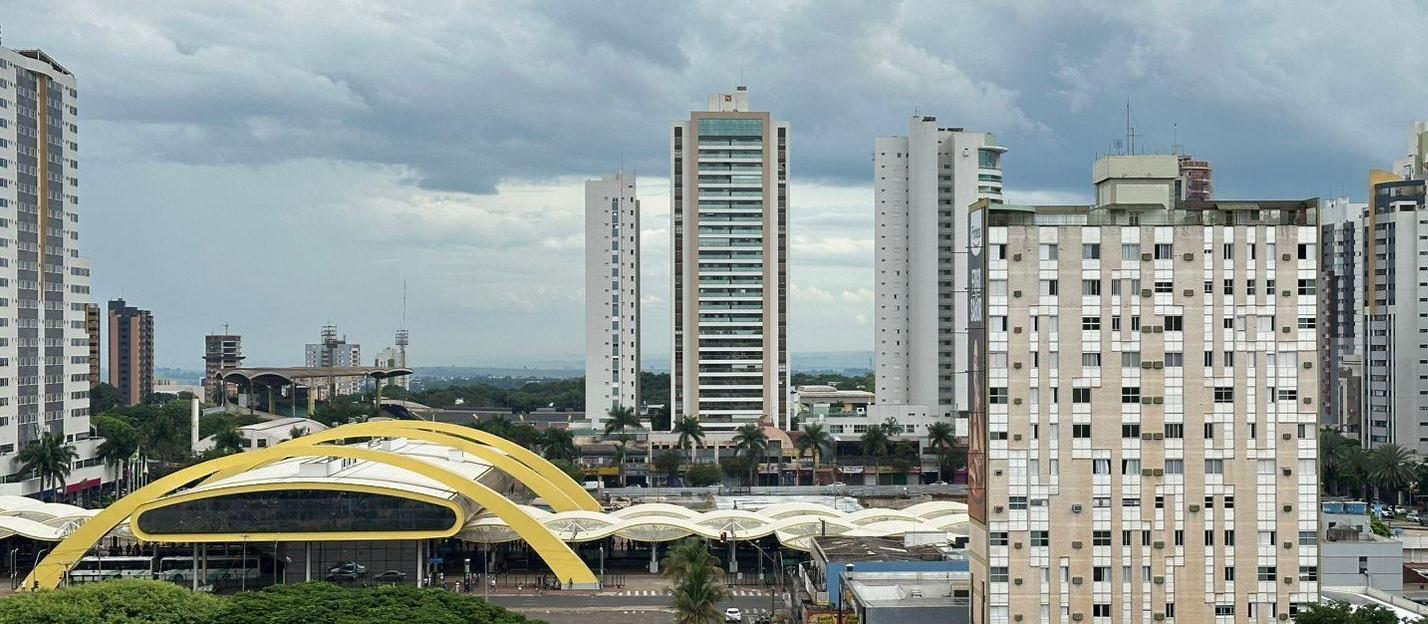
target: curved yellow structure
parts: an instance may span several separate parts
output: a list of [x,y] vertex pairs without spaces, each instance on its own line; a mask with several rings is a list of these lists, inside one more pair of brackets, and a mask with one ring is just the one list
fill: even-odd
[[303,457],[346,459],[379,463],[414,473],[435,481],[469,499],[506,523],[542,557],[558,579],[569,581],[579,587],[597,587],[598,580],[581,559],[561,540],[517,505],[483,485],[434,464],[391,452],[355,447],[295,444],[290,446],[284,445],[215,459],[181,470],[155,481],[112,504],[91,518],[53,548],[24,581],[23,587],[50,589],[57,587],[64,575],[101,539],[142,507],[182,487],[218,473],[245,466],[260,465],[283,459]]
[[[291,445],[311,445],[349,438],[409,438],[443,445],[470,453],[511,476],[537,493],[556,511],[572,511],[576,510],[601,511],[602,507],[582,486],[574,481],[563,471],[544,458],[526,448],[493,434],[465,426],[429,421],[377,421],[345,425],[285,442],[280,447]],[[240,465],[214,474],[204,482],[209,483],[237,475],[267,463],[254,460],[248,465]]]

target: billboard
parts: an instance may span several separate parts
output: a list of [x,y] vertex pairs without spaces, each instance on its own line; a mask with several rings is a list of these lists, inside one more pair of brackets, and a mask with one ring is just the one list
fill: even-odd
[[984,240],[985,208],[969,211],[968,233],[969,237],[968,262],[968,344],[970,373],[969,377],[967,475],[969,516],[975,522],[986,525],[986,448],[987,432],[986,315],[985,284],[986,261]]

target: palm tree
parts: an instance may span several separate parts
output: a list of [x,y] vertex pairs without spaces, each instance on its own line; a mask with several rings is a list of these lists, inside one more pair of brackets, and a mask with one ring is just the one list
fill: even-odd
[[613,434],[618,438],[616,454],[619,459],[617,466],[621,487],[626,486],[626,479],[624,467],[624,458],[626,454],[626,446],[629,440],[628,430],[642,428],[638,415],[633,408],[617,404],[608,409],[604,430],[606,436]]
[[696,538],[689,538],[672,547],[664,562],[664,573],[674,580],[671,605],[675,611],[674,624],[711,624],[718,621],[717,604],[728,597],[728,591],[715,579],[719,562],[710,552],[706,544]]
[[1372,480],[1376,490],[1381,485],[1395,493],[1395,499],[1398,500],[1398,493],[1417,481],[1414,457],[1415,452],[1393,443],[1379,445],[1371,451],[1369,459],[1369,476]]
[[794,444],[800,460],[806,451],[812,454],[814,470],[810,473],[810,486],[814,480],[813,475],[819,465],[822,456],[826,454],[832,445],[832,437],[823,424],[819,423],[811,423],[803,425],[801,438]]
[[127,472],[128,463],[138,450],[140,439],[139,432],[127,420],[111,415],[101,415],[93,418],[92,425],[98,435],[105,439],[96,450],[98,456],[107,466],[116,472],[116,490],[122,487],[123,477]]
[[678,418],[673,425],[672,431],[679,434],[678,445],[682,448],[689,448],[690,464],[694,463],[696,449],[701,446],[705,436],[702,426],[698,419],[687,415]]
[[[300,426],[295,426],[289,429],[289,439],[295,439],[308,435],[308,428]],[[392,386],[398,388],[401,386]]]
[[870,427],[861,438],[862,449],[864,454],[870,456],[880,457],[888,455],[890,450],[890,443],[885,429],[881,427]]
[[612,460],[618,471],[618,475],[621,487],[626,487],[626,480],[624,466],[627,455],[627,447],[622,443],[616,445]]
[[768,440],[761,427],[754,423],[749,423],[739,427],[732,441],[736,453],[743,455],[748,465],[749,473],[749,486],[754,485],[754,474],[758,464],[758,460],[762,457],[768,445]]
[[943,480],[943,469],[955,444],[955,433],[951,423],[940,421],[928,426],[927,440],[930,446],[936,449],[936,453],[939,457],[938,476],[939,481]]
[[228,426],[216,433],[214,437],[213,449],[224,454],[229,454],[241,452],[245,445],[246,439],[238,428],[233,426]]
[[544,458],[552,460],[560,459],[573,462],[578,453],[572,434],[568,429],[551,427],[544,430],[540,436]]
[[13,461],[20,462],[20,472],[33,474],[40,480],[40,492],[48,491],[51,483],[55,484],[56,491],[62,489],[71,470],[72,462],[80,457],[73,446],[65,443],[63,437],[46,432],[39,439],[29,444],[17,454]]

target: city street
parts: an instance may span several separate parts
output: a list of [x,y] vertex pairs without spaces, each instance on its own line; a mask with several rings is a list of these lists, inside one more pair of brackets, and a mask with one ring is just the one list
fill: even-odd
[[[604,593],[592,594],[549,592],[543,595],[494,595],[489,599],[494,604],[517,611],[529,617],[545,620],[554,624],[643,624],[669,621],[671,612],[669,608],[670,596],[663,590],[616,590]],[[717,608],[720,612],[729,607],[737,607],[744,613],[746,623],[769,613],[770,601],[769,594],[761,590],[734,588],[730,599],[720,603]],[[775,598],[777,608],[783,608],[781,601]]]

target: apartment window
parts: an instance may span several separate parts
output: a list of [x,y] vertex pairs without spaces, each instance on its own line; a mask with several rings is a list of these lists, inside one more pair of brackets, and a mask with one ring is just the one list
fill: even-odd
[[1235,533],[1234,529],[1224,530],[1224,544],[1227,546],[1235,546]]
[[1072,403],[1091,403],[1091,388],[1073,388],[1072,393]]
[[1039,256],[1041,260],[1058,260],[1058,249],[1056,245],[1042,243],[1039,247]]
[[1110,475],[1110,459],[1093,459],[1093,475]]
[[1093,533],[1093,546],[1111,546],[1112,544],[1111,531],[1107,530],[1095,530]]
[[1313,545],[1318,544],[1317,532],[1313,530],[1309,530],[1307,531],[1299,531],[1298,536],[1298,542],[1302,545]]
[[1165,423],[1164,437],[1168,439],[1182,439],[1184,436],[1184,427],[1183,423]]
[[1164,355],[1165,358],[1164,363],[1165,368],[1183,368],[1183,352],[1166,352]]
[[1073,424],[1072,427],[1073,438],[1082,439],[1089,439],[1091,436],[1091,424]]
[[1204,351],[1204,367],[1212,367],[1214,360],[1212,351]]
[[1205,440],[1214,439],[1215,425],[1213,422],[1207,422],[1203,424],[1203,436]]
[[1173,292],[1173,283],[1170,281],[1156,281],[1154,284],[1154,293],[1167,294]]
[[1140,247],[1138,243],[1122,243],[1121,248],[1121,259],[1124,261],[1140,261]]
[[1299,568],[1299,580],[1312,582],[1318,580],[1317,570],[1317,566],[1301,566]]
[[1223,245],[1223,252],[1222,257],[1226,260],[1232,260],[1234,256],[1233,251],[1233,243],[1227,243]]
[[1184,531],[1179,529],[1174,531],[1174,546],[1184,546]]
[[1082,330],[1101,330],[1101,318],[1094,316],[1083,316],[1082,321]]
[[1006,404],[1008,399],[1007,388],[1005,387],[993,387],[989,389],[989,402],[992,404]]
[[1010,496],[1008,499],[1008,506],[1010,510],[1025,510],[1028,508],[1027,497],[1023,496]]
[[1030,532],[1030,545],[1033,547],[1049,547],[1049,531],[1043,530],[1034,530]]
[[[1111,329],[1114,331],[1120,331],[1122,327],[1121,316],[1117,315],[1113,315],[1111,318]],[[1113,285],[1118,282],[1113,281],[1112,283]]]
[[1316,318],[1312,316],[1302,316],[1297,318],[1297,325],[1298,329],[1315,329],[1316,325]]
[[1214,391],[1214,403],[1232,403],[1234,400],[1234,387],[1216,387]]
[[1206,280],[1203,284],[1203,292],[1206,294],[1213,294],[1213,281]]
[[1122,368],[1138,368],[1141,364],[1141,353],[1138,351],[1121,352],[1121,364]]
[[[1095,566],[1093,569],[1093,582],[1111,582],[1111,568],[1108,566]],[[1109,610],[1104,616],[1109,616]],[[1109,609],[1109,604],[1105,606]]]
[[1184,474],[1184,463],[1182,459],[1166,459],[1164,465],[1164,470],[1167,475],[1172,474]]
[[1258,566],[1258,580],[1262,582],[1272,582],[1276,580],[1276,566]]
[[1223,474],[1223,459],[1207,459],[1204,461],[1205,467],[1205,474],[1210,475],[1218,475]]
[[1314,279],[1298,279],[1298,295],[1316,295],[1316,283]]
[[1088,296],[1097,296],[1101,295],[1101,281],[1097,279],[1087,279],[1083,281],[1083,295]]
[[[1121,400],[1123,404],[1138,404],[1141,398],[1140,387],[1121,387]],[[1139,425],[1123,425],[1123,428],[1127,426],[1133,426],[1137,429],[1136,436],[1122,436],[1125,437],[1138,437],[1139,433]]]
[[1083,252],[1082,258],[1085,260],[1100,260],[1100,245],[1092,243],[1082,244]]
[[1049,280],[1040,280],[1040,296],[1057,296],[1058,292],[1058,281],[1053,279]]
[[1154,248],[1154,258],[1157,260],[1168,260],[1173,258],[1173,249],[1171,244],[1156,244]]
[[1225,351],[1223,355],[1223,366],[1227,368],[1233,368],[1235,365],[1234,351]]
[[1224,279],[1223,290],[1225,295],[1234,295],[1234,283],[1232,279]]
[[990,546],[1006,546],[1008,543],[1008,533],[1004,532],[991,532],[989,535]]
[[1088,368],[1097,368],[1101,366],[1101,354],[1097,352],[1082,353],[1082,366]]
[[[1141,463],[1139,459],[1123,459],[1121,473],[1123,475],[1136,475],[1140,473],[1141,469]],[[1138,499],[1136,505],[1138,507]]]
[[1298,260],[1305,260],[1314,258],[1313,251],[1314,245],[1309,243],[1301,243],[1297,245]]
[[1177,315],[1164,317],[1164,331],[1168,332],[1175,331],[1183,331],[1183,316]]
[[1003,566],[993,566],[989,568],[989,581],[993,583],[1004,583],[1008,582],[1008,568]]

